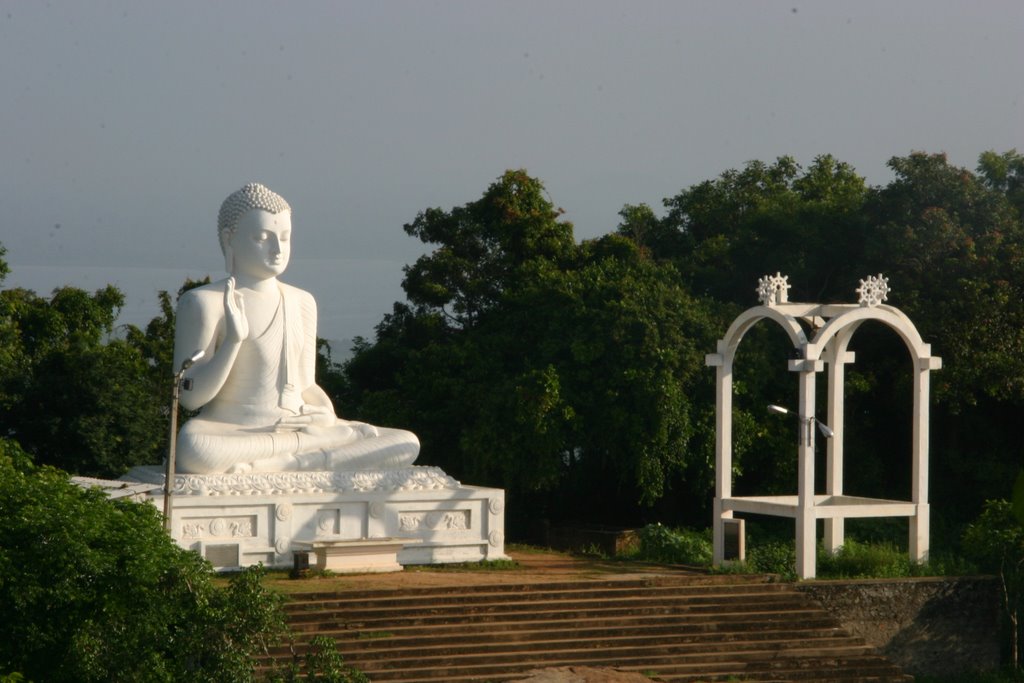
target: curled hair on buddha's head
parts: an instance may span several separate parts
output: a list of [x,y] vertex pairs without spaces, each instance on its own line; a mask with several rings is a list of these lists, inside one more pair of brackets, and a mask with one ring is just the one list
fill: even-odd
[[[292,209],[285,199],[262,184],[258,183],[248,183],[239,190],[228,196],[222,204],[218,216],[218,234],[222,251],[228,261],[228,248],[231,237],[236,230],[239,220],[249,211],[255,209],[264,210],[272,214],[277,214]],[[232,263],[228,262],[226,267],[230,273]]]

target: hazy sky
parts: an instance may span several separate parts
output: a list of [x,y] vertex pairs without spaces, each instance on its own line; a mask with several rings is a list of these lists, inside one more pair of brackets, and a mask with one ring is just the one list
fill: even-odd
[[544,181],[553,201],[566,210],[579,241],[614,231],[623,204],[648,203],[660,212],[662,199],[749,160],[791,155],[805,165],[824,152],[850,163],[874,185],[888,182],[887,159],[916,150],[948,153],[952,162],[973,169],[982,150],[1024,150],[1024,3],[1019,0],[952,2],[947,0],[694,2],[525,1],[295,2],[0,1],[0,237],[13,272],[5,284],[46,292],[65,283],[92,289],[114,282],[129,295],[122,321],[142,324],[155,315],[157,290],[176,290],[185,276],[224,275],[214,224],[222,198],[253,179],[268,184],[292,203],[295,234],[292,262],[284,280],[313,291],[320,305],[321,337],[367,336],[401,294],[402,267],[424,251],[401,227],[428,206],[448,208],[475,200],[506,168],[524,168]]

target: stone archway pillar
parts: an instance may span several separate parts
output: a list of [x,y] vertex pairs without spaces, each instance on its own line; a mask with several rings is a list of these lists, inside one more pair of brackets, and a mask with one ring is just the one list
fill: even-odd
[[[828,387],[826,417],[826,424],[830,426],[835,434],[845,434],[845,404],[844,400],[845,382],[845,365],[855,362],[855,353],[846,350],[855,327],[850,327],[840,332],[827,348],[824,355],[827,366]],[[830,496],[843,496],[844,438],[831,438],[827,443],[825,493]],[[824,519],[824,535],[823,542],[827,551],[834,554],[845,542],[845,521],[841,516]]]
[[929,470],[928,455],[930,446],[929,439],[930,409],[929,401],[930,393],[930,372],[941,368],[941,359],[930,355],[930,345],[925,345],[924,354],[917,360],[913,402],[913,414],[915,418],[913,426],[912,445],[913,452],[911,501],[916,505],[916,514],[910,519],[908,548],[911,559],[918,562],[926,562],[929,557],[929,530],[930,510],[928,500],[928,484]]
[[716,463],[713,532],[713,562],[717,567],[724,562],[724,519],[733,519],[733,513],[722,509],[722,501],[732,496],[732,363],[726,363],[727,351],[723,342],[719,342],[718,353],[707,356],[707,363],[716,365]]
[[798,372],[799,397],[798,430],[798,487],[796,525],[796,570],[799,576],[814,577],[816,558],[816,531],[815,498],[815,435],[816,375],[822,364],[820,361],[804,360],[791,360],[790,369]]

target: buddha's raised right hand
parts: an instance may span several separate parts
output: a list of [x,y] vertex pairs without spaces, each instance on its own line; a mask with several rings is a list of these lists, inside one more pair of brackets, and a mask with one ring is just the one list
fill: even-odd
[[238,342],[245,340],[249,335],[249,326],[245,310],[244,301],[240,293],[235,291],[235,277],[229,277],[226,285],[224,298],[225,320],[227,340]]

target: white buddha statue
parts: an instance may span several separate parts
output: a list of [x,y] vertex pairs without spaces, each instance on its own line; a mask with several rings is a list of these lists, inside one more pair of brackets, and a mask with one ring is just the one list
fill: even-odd
[[278,281],[289,261],[291,241],[291,209],[285,200],[261,184],[249,184],[225,199],[218,217],[218,230],[229,278],[185,292],[178,303],[175,340],[175,369],[201,349],[205,354],[185,372],[190,388],[181,392],[181,404],[202,411],[184,424],[178,436],[177,469],[182,473],[208,473],[264,471],[393,469],[413,464],[419,452],[419,440],[411,432],[338,419],[328,396],[315,382],[316,336],[316,304],[311,294]]

